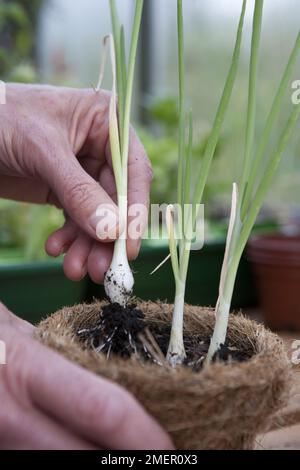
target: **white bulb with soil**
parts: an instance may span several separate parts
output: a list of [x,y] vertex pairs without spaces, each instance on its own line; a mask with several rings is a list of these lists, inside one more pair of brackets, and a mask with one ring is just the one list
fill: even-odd
[[120,238],[115,243],[115,247],[112,262],[105,276],[104,285],[106,294],[111,302],[112,303],[117,303],[124,307],[125,307],[132,293],[134,284],[134,278],[128,262],[126,248],[126,240]]

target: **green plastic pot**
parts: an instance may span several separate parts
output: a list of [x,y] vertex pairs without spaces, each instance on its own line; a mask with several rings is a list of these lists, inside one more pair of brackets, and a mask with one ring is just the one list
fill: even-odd
[[31,262],[25,262],[21,252],[17,250],[0,250],[0,300],[13,312],[17,315],[33,323],[39,322],[41,318],[56,311],[64,306],[77,304],[85,300],[87,292],[87,278],[77,283],[71,282],[64,276],[62,260],[55,260]]
[[[207,242],[202,250],[192,252],[187,285],[186,301],[192,305],[215,306],[218,296],[219,282],[225,247],[225,239],[220,239]],[[170,261],[166,262],[156,273],[150,276],[150,273],[165,259],[169,252],[167,244],[160,242],[150,242],[148,241],[143,244],[139,258],[131,265],[135,274],[135,283],[134,292],[137,297],[147,300],[154,301],[158,299],[165,300],[168,302],[173,302],[174,296],[174,281]],[[255,288],[251,266],[245,256],[241,261],[234,292],[232,305],[234,309],[250,307],[257,305],[257,296]],[[104,292],[102,287],[94,284],[90,280],[89,291],[89,301],[93,298],[104,298]]]

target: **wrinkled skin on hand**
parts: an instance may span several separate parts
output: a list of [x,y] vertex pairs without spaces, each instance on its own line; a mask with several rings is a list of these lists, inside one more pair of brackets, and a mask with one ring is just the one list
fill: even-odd
[[[54,204],[63,209],[66,216],[66,224],[59,230],[50,236],[46,243],[46,250],[49,255],[55,257],[66,253],[64,264],[65,274],[73,281],[81,280],[88,272],[95,283],[102,283],[112,258],[114,240],[120,231],[116,201],[116,191],[110,153],[108,112],[110,99],[110,94],[104,91],[82,90],[43,86],[7,85],[7,104],[0,106],[0,197],[43,204]],[[138,203],[148,207],[152,173],[150,164],[143,147],[133,129],[131,129],[129,160],[128,200],[129,206]],[[96,212],[100,204],[111,208],[114,224],[111,235],[104,239],[96,230],[98,219]],[[127,239],[128,259],[132,260],[137,257],[140,247],[140,240]],[[141,222],[141,234],[147,225],[147,214],[143,214]]]

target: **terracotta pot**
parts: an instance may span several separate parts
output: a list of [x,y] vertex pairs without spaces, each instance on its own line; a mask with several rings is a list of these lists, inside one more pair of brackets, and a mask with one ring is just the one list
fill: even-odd
[[300,236],[294,236],[292,237],[281,235],[255,237],[249,242],[248,251],[248,256],[252,262],[257,285],[266,324],[273,330],[300,330],[300,302],[299,298],[300,288]]

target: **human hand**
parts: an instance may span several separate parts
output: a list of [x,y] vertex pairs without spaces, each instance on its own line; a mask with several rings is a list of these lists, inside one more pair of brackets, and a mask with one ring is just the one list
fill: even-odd
[[[116,199],[116,192],[110,154],[108,113],[110,94],[104,91],[97,93],[92,90],[81,90],[43,86],[7,85],[7,104],[0,106],[1,127],[0,132],[0,197],[22,201],[45,204],[50,202],[65,210],[66,224],[48,238],[46,245],[46,251],[50,256],[57,257],[65,253],[64,266],[66,276],[75,281],[82,279],[88,271],[95,283],[101,283],[110,264],[113,251],[112,237],[117,235],[117,230],[112,229],[112,236],[108,235],[108,242],[98,240],[104,234],[95,233],[98,222],[96,211],[100,204],[108,205],[113,211],[112,218],[118,225]],[[138,203],[148,207],[150,186],[152,175],[151,167],[142,145],[132,128],[129,157],[129,185],[128,200],[129,206]],[[140,247],[140,240],[127,240],[127,249],[129,261],[136,258]],[[141,221],[141,234],[147,225],[147,217],[143,213]]]
[[11,450],[20,450],[24,449],[37,450],[103,449],[112,450],[160,450],[173,448],[170,439],[158,425],[129,394],[118,386],[87,371],[61,357],[32,338],[34,328],[28,323],[16,317],[0,303],[0,340],[5,342],[7,351],[7,365],[0,365],[0,394],[1,398],[0,417],[0,449]]

